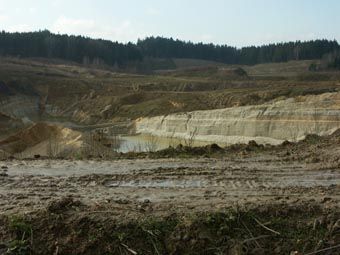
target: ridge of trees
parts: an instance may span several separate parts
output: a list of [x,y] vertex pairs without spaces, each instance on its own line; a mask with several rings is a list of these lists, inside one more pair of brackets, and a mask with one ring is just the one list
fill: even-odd
[[86,64],[102,64],[123,66],[128,63],[135,62],[141,62],[144,57],[163,58],[188,58],[215,61],[230,64],[239,64],[252,65],[261,63],[276,62],[284,62],[292,60],[301,60],[320,59],[327,54],[340,51],[340,47],[337,41],[333,40],[321,40],[301,41],[254,46],[239,48],[229,46],[188,42],[170,38],[158,37],[149,37],[139,41],[135,44],[131,43],[126,44],[99,39],[92,39],[87,37],[79,36],[54,34],[46,30],[45,31],[18,33],[0,32],[0,55],[5,56],[56,58],[68,60]]
[[143,55],[161,58],[193,58],[216,61],[231,64],[244,64],[249,65],[272,62],[284,62],[292,60],[303,60],[320,59],[326,54],[335,51],[339,49],[339,45],[337,41],[323,40],[317,40],[301,42],[301,41],[265,45],[261,46],[256,46],[244,47],[240,49],[225,45],[220,45],[197,43],[188,42],[160,37],[150,37],[143,40],[139,40],[137,46],[142,50]]
[[125,44],[99,39],[92,39],[87,37],[79,36],[54,34],[46,30],[37,32],[11,33],[3,31],[0,34],[0,55],[7,56],[33,57],[52,58],[62,59],[86,64],[91,63],[104,63],[108,65],[123,64],[130,61],[141,61],[143,58],[141,53],[137,46],[131,43]]

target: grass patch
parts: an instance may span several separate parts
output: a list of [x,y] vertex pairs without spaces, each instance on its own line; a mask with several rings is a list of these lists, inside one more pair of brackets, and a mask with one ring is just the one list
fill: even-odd
[[19,216],[14,216],[9,219],[9,230],[14,238],[8,243],[8,247],[7,250],[5,254],[8,255],[27,255],[32,254],[33,234],[32,226],[23,217]]

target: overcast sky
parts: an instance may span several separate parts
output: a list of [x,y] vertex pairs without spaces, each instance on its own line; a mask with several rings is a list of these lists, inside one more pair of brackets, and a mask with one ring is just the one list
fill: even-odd
[[41,29],[48,29],[53,32],[88,36],[124,42],[130,41],[134,42],[139,38],[153,35],[157,35],[195,41],[210,42],[235,46],[258,45],[273,42],[304,40],[323,38],[340,40],[340,0],[0,0],[0,30],[13,31],[35,31]]

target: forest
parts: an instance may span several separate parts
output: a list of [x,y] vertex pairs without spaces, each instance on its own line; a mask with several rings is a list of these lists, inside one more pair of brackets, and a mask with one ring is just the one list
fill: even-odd
[[288,42],[258,46],[253,46],[238,48],[226,45],[221,45],[198,43],[187,41],[176,40],[172,38],[156,37],[150,37],[140,40],[136,43],[122,43],[99,39],[93,39],[81,36],[54,34],[46,30],[36,32],[12,33],[4,31],[0,32],[0,56],[12,56],[26,58],[38,57],[45,58],[62,59],[84,64],[101,64],[122,66],[128,63],[135,62],[141,62],[145,57],[160,58],[188,58],[215,61],[227,64],[237,64],[252,65],[261,63],[280,62],[284,62],[292,60],[303,60],[320,59],[324,57],[328,54],[336,55],[335,62],[332,67],[339,67],[339,59],[338,54],[340,47],[337,41],[333,40],[319,40]]

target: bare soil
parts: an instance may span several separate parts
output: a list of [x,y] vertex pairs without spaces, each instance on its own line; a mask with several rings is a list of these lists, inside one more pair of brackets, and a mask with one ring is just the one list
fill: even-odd
[[[137,160],[103,161],[60,161],[56,160],[36,161],[17,161],[3,162],[3,167],[8,167],[7,176],[0,177],[0,208],[1,213],[28,212],[45,207],[53,200],[63,197],[72,197],[89,206],[117,207],[117,200],[120,210],[138,211],[138,206],[146,200],[152,203],[152,213],[156,214],[171,210],[188,210],[192,211],[217,210],[226,206],[271,203],[278,201],[284,201],[290,203],[313,200],[321,202],[326,199],[339,205],[340,191],[340,171],[336,169],[323,169],[322,164],[316,163],[294,162],[286,162],[274,156],[259,156],[254,158],[234,159],[169,159],[151,160],[143,159]],[[126,201],[122,206],[118,201]]]
[[[11,254],[291,254],[338,254],[340,239],[340,175],[338,146],[340,137],[338,133],[327,137],[308,136],[306,140],[296,144],[286,143],[277,147],[265,147],[254,144],[231,146],[207,157],[207,150],[183,148],[177,152],[182,157],[184,152],[189,158],[145,158],[146,154],[134,155],[142,158],[111,160],[10,160],[1,162],[0,195],[0,253]],[[166,152],[152,156],[166,156]]]

